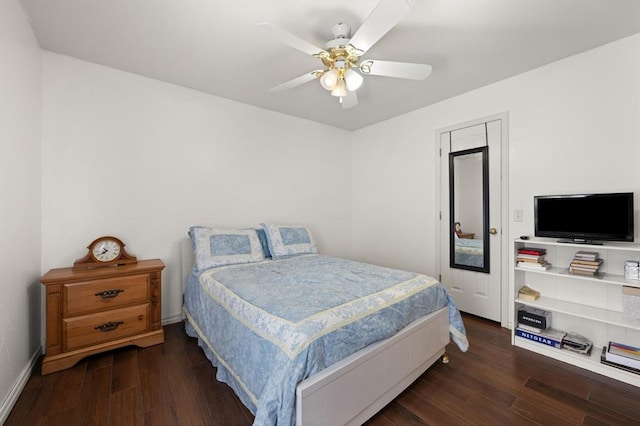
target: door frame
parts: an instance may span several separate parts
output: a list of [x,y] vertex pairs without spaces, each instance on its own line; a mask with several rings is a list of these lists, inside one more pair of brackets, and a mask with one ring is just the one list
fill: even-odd
[[508,112],[504,112],[437,129],[435,133],[436,189],[435,215],[437,222],[435,233],[435,260],[436,272],[439,278],[442,272],[441,263],[443,254],[440,250],[442,240],[442,220],[449,222],[449,218],[442,218],[441,154],[441,134],[450,132],[459,129],[473,126],[487,122],[501,120],[501,141],[500,145],[501,153],[501,182],[500,187],[501,207],[500,242],[501,246],[500,255],[500,266],[499,271],[501,290],[501,326],[509,329],[509,257],[511,253],[509,241],[509,196],[508,143],[509,137]]

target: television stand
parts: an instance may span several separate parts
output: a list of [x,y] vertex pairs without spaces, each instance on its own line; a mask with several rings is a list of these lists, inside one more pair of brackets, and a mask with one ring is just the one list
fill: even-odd
[[603,245],[603,243],[602,242],[584,239],[561,239],[556,242],[560,243],[581,244],[594,245]]

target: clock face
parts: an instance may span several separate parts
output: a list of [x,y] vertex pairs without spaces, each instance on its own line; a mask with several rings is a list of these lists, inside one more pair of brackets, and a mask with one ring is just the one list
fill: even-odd
[[111,239],[106,239],[99,241],[93,246],[92,253],[95,259],[100,262],[109,262],[114,260],[119,257],[121,252],[121,248],[120,244],[116,241]]

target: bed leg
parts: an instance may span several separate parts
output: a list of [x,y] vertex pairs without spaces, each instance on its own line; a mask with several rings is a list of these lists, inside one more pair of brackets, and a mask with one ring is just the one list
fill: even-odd
[[449,362],[449,358],[448,354],[444,353],[446,354],[443,354],[441,358],[441,362],[444,364],[448,364]]

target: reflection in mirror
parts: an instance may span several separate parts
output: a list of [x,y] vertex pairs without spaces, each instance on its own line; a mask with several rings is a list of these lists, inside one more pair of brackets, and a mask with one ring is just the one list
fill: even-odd
[[489,210],[488,201],[488,146],[449,153],[449,160],[450,239],[450,267],[475,271],[489,273],[489,250],[488,227]]

